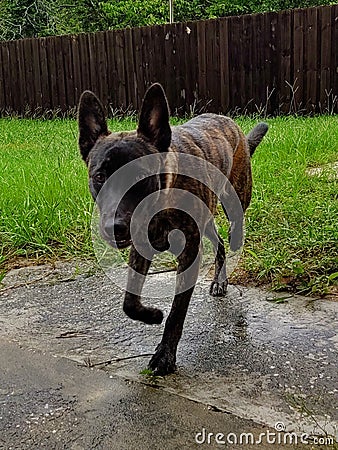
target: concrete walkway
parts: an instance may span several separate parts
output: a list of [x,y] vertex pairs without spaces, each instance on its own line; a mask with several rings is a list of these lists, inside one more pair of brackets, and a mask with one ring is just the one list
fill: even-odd
[[[149,326],[132,321],[122,313],[123,292],[101,273],[95,273],[88,267],[70,263],[13,270],[4,280],[0,295],[0,449],[139,449],[248,448],[317,449],[338,448],[338,385],[337,380],[338,326],[338,302],[271,294],[259,290],[230,286],[226,299],[215,299],[208,295],[208,283],[202,280],[195,290],[178,353],[178,373],[164,378],[153,378],[141,374],[161,337],[163,326]],[[163,290],[163,298],[149,301],[167,314],[171,304],[170,292],[173,279],[166,274],[153,276],[148,280]]]

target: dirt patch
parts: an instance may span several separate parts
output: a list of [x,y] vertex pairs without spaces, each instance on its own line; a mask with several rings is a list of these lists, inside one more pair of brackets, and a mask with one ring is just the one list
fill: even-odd
[[327,176],[329,180],[331,180],[338,179],[338,160],[337,162],[326,164],[322,166],[318,167],[310,168],[306,170],[306,174],[309,176],[315,176],[319,177],[323,176]]

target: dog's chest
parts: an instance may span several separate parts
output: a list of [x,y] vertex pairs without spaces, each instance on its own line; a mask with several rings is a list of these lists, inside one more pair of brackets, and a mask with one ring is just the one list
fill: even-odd
[[[199,241],[201,229],[201,223],[199,223],[188,213],[184,211],[176,209],[168,209],[158,214],[150,223],[148,231],[148,237],[150,242],[154,249],[160,252],[168,250],[171,245],[171,237],[179,246],[179,241],[183,239],[182,244],[187,238]],[[181,233],[177,234],[178,229]]]

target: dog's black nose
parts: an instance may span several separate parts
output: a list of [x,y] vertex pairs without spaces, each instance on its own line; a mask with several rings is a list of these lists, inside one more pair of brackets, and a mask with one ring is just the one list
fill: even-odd
[[114,231],[115,239],[118,240],[126,238],[126,237],[128,233],[128,228],[127,224],[124,220],[117,218],[114,222]]
[[127,224],[123,219],[119,218],[114,218],[116,219],[107,220],[104,224],[104,234],[111,239],[113,239],[116,241],[126,240],[128,233],[128,228]]

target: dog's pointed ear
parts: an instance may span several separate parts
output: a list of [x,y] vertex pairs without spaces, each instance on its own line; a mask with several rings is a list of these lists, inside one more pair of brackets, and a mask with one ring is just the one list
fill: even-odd
[[137,131],[138,136],[151,143],[160,151],[167,151],[170,145],[171,139],[171,130],[169,122],[169,109],[167,100],[163,89],[161,85],[155,82],[147,91],[143,100]]
[[91,91],[84,91],[80,98],[78,110],[79,141],[79,146],[82,157],[86,163],[90,151],[100,136],[106,136],[110,133],[107,127],[107,123],[105,118],[104,109],[99,99]]

